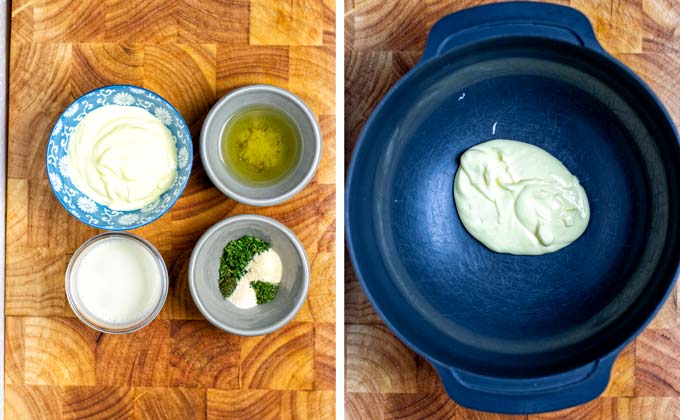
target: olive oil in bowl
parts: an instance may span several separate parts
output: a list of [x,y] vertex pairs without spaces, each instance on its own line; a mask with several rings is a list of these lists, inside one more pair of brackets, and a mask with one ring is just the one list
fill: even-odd
[[242,110],[231,117],[227,122],[222,134],[221,146],[222,160],[226,167],[239,178],[246,182],[257,184],[268,184],[275,183],[293,170],[298,162],[300,154],[300,136],[298,128],[290,117],[282,111],[268,106],[257,106]]

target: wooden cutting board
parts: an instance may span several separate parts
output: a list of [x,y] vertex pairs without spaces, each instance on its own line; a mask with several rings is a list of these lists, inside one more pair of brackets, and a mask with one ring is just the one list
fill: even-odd
[[[388,329],[372,309],[354,275],[350,263],[345,263],[346,414],[348,419],[365,420],[388,419],[492,419],[509,418],[526,419],[528,416],[502,416],[469,410],[458,406],[447,397],[438,378],[430,365],[403,345]],[[346,163],[361,129],[372,110],[393,84],[415,64],[421,55],[429,28],[440,18],[454,11],[487,2],[475,0],[347,0],[345,13],[346,81]],[[561,419],[680,419],[680,321],[675,291],[654,321],[617,359],[608,389],[601,398],[580,407],[530,418]],[[604,48],[635,70],[657,93],[676,122],[680,122],[680,3],[676,0],[569,0],[558,2],[578,8],[589,17]]]
[[[334,0],[53,0],[19,0],[11,3],[7,237],[5,419],[217,419],[334,419],[335,359],[335,153],[335,63]],[[162,252],[171,275],[169,296],[158,319],[137,333],[119,336],[100,334],[82,324],[71,311],[64,293],[64,272],[70,257],[80,244],[99,232],[73,219],[59,204],[51,192],[45,173],[45,147],[53,123],[72,100],[95,87],[124,82],[150,88],[174,104],[191,127],[196,155],[189,185],[171,211],[150,225],[133,232],[151,241]],[[231,89],[254,83],[268,83],[290,89],[309,104],[322,124],[324,146],[320,169],[312,183],[289,203],[269,208],[244,207],[221,194],[208,180],[198,156],[198,140],[202,121],[212,104]],[[187,265],[193,245],[206,229],[224,217],[252,212],[273,217],[290,227],[304,243],[312,266],[311,290],[303,309],[288,326],[268,336],[244,338],[221,332],[204,320],[194,305],[187,287]]]

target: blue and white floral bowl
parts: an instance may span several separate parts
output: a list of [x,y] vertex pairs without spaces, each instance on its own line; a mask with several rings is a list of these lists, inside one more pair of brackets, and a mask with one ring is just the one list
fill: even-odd
[[[192,165],[193,153],[192,140],[188,126],[178,111],[166,100],[150,90],[130,85],[113,85],[99,88],[80,97],[65,110],[54,125],[47,147],[46,168],[49,181],[54,194],[65,209],[79,221],[96,228],[116,231],[133,229],[147,224],[159,218],[171,208],[181,195],[189,179]],[[175,140],[178,152],[178,160],[177,176],[171,187],[156,201],[137,211],[116,211],[96,202],[81,192],[74,186],[69,177],[67,155],[69,140],[77,125],[89,112],[105,105],[137,106],[147,110],[167,126]]]

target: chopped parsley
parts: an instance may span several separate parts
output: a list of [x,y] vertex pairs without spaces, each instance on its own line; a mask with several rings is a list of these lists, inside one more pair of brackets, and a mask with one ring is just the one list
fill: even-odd
[[274,299],[278,291],[279,285],[264,281],[253,281],[250,285],[255,291],[257,302],[258,305],[270,302]]
[[252,236],[244,236],[238,239],[230,241],[224,248],[220,261],[218,286],[223,297],[227,298],[231,296],[236,288],[239,279],[246,273],[246,269],[253,257],[268,250],[270,245],[266,242]]

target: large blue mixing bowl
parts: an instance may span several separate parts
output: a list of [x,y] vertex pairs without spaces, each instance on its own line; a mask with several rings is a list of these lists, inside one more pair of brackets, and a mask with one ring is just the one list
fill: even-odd
[[[639,78],[600,47],[585,16],[567,7],[532,3],[503,3],[471,9],[446,17],[432,29],[422,61],[389,92],[367,122],[353,156],[347,182],[346,205],[347,241],[358,277],[377,311],[402,340],[433,363],[451,397],[465,406],[490,411],[524,413],[554,410],[589,401],[605,389],[616,354],[648,323],[671,290],[680,258],[680,174],[680,150],[674,125],[658,99]],[[537,145],[561,160],[580,181],[589,196],[592,216],[587,230],[575,243],[555,253],[541,256],[517,256],[492,252],[477,241],[462,227],[453,200],[453,181],[460,155],[470,146],[495,138],[515,139]]]

